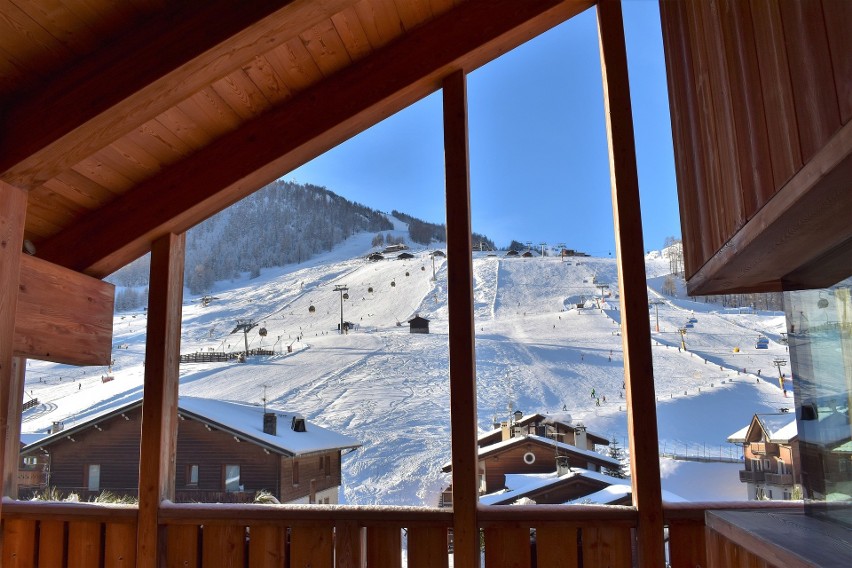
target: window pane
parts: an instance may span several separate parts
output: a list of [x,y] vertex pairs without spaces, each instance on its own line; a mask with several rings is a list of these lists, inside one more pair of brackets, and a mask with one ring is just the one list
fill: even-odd
[[225,487],[226,491],[240,491],[240,465],[225,465]]
[[188,484],[198,485],[198,479],[199,465],[191,465],[188,478]]
[[88,466],[88,484],[87,489],[90,491],[99,491],[100,487],[100,465],[94,464]]

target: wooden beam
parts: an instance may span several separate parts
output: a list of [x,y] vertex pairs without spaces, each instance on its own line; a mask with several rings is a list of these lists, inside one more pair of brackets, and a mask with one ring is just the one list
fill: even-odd
[[57,175],[126,133],[140,126],[216,80],[237,69],[251,58],[277,46],[350,5],[355,0],[252,0],[194,0],[166,4],[170,7],[52,78],[33,93],[20,94],[15,104],[7,104],[0,144],[0,171],[4,180],[20,187],[32,188]]
[[453,283],[448,290],[449,324],[449,365],[450,385],[454,555],[454,565],[472,567],[479,566],[480,544],[477,516],[478,492],[478,463],[475,340],[473,313],[473,285],[466,79],[463,71],[455,71],[443,80],[443,111],[446,178],[447,258],[448,281]]
[[619,285],[622,303],[621,319],[628,414],[628,432],[631,456],[630,462],[633,503],[639,514],[637,533],[640,566],[661,567],[665,565],[662,506],[657,431],[656,409],[641,214],[626,53],[621,8],[619,0],[602,0],[597,6],[606,123],[609,152]]
[[18,499],[18,482],[21,424],[24,389],[26,358],[14,357],[12,363],[12,379],[8,385],[8,390],[4,384],[5,398],[5,404],[0,410],[0,421],[4,425],[5,435],[5,445],[3,449],[2,474],[2,496]]
[[137,538],[137,566],[155,568],[159,565],[161,543],[158,539],[158,514],[161,500],[174,498],[175,462],[178,421],[177,413],[181,319],[185,247],[185,234],[169,234],[157,240],[152,247],[150,274],[148,315],[140,456],[138,533]]
[[[9,400],[13,394],[17,369],[14,364],[13,340],[15,331],[15,316],[17,309],[20,263],[27,204],[27,193],[0,180],[0,461],[0,471],[5,472],[9,466],[5,465],[6,446],[13,443],[17,449],[20,440],[9,439],[11,421],[20,421],[20,414],[14,417],[9,416],[8,409],[10,405]],[[4,494],[3,486],[5,475],[0,475],[0,497]],[[0,501],[0,518],[2,518],[2,501]]]
[[22,255],[20,261],[20,284],[15,329],[14,345],[15,355],[73,365],[109,365],[111,356],[114,307],[114,285],[31,256]]
[[[39,244],[39,256],[93,276],[105,276],[146,252],[149,243],[168,232],[181,233],[323,152],[438,89],[444,76],[454,69],[470,70],[571,17],[591,4],[589,0],[470,0],[361,62],[342,71],[192,155],[84,218],[80,223]],[[87,242],[87,247],[73,246],[75,242]]]

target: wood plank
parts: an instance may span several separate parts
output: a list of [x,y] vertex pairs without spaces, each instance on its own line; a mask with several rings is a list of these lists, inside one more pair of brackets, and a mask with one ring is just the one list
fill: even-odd
[[258,56],[242,68],[247,75],[257,87],[272,104],[279,104],[292,97],[292,93],[284,81],[275,71],[273,66],[267,58],[262,56]]
[[363,0],[353,5],[367,37],[375,50],[386,45],[401,35],[403,26],[394,4],[393,0],[385,0],[369,1]]
[[20,258],[20,288],[13,349],[18,356],[77,365],[108,365],[111,357],[114,290],[114,285],[70,270],[35,257],[25,255]]
[[401,528],[392,526],[369,526],[366,531],[366,556],[368,568],[401,568],[402,549],[401,542]]
[[831,58],[821,2],[779,2],[787,51],[794,106],[799,129],[799,138],[803,163],[809,161],[841,127],[840,116]]
[[[693,79],[692,60],[685,9],[686,4],[679,2],[660,2],[660,8],[669,93],[669,99],[677,182],[679,211],[683,238],[685,275],[689,278],[711,253],[708,242],[701,238],[703,232],[702,225],[706,220],[698,200],[701,194],[704,155],[699,151],[697,128],[693,127],[697,120],[697,101]],[[709,250],[703,251],[704,244]]]
[[59,566],[66,566],[67,540],[67,528],[66,523],[59,521],[41,520],[39,525],[38,564],[39,568],[55,568]]
[[743,221],[753,216],[757,211],[775,192],[772,176],[771,159],[755,43],[751,12],[748,3],[734,0],[723,0],[720,11],[725,52],[730,80],[733,122],[736,133],[738,157],[742,187],[743,209]]
[[405,30],[410,31],[420,25],[428,21],[433,17],[432,10],[429,0],[394,0],[394,4],[400,19]]
[[162,499],[174,500],[175,466],[177,431],[177,409],[179,374],[180,336],[185,250],[185,234],[169,234],[152,243],[151,257],[142,417],[139,474],[139,506],[137,548],[137,566],[156,568],[160,552],[158,511]]
[[299,36],[310,54],[317,67],[325,77],[329,76],[351,64],[351,59],[331,19],[321,22],[304,32]]
[[[353,0],[329,0],[319,3],[308,0],[297,0],[283,3],[279,0],[258,0],[248,3],[232,0],[216,0],[200,4],[176,2],[171,8],[143,21],[140,25],[63,72],[54,74],[49,84],[34,96],[24,98],[6,111],[3,137],[0,141],[0,171],[3,179],[25,187],[36,186],[112,142],[122,133],[138,127],[219,78],[240,67],[243,61],[272,48],[313,24],[323,20],[350,4]],[[40,116],[40,121],[33,123],[31,116]]]
[[246,549],[246,530],[244,526],[235,524],[221,525],[210,524],[203,527],[202,534],[202,565],[206,568],[236,568],[245,566]]
[[135,523],[107,523],[105,531],[104,564],[104,568],[134,568],[136,565],[136,539],[137,527]]
[[69,568],[100,568],[102,540],[102,524],[94,521],[74,521],[68,523],[68,549],[67,560]]
[[340,521],[336,522],[334,535],[335,543],[335,556],[336,568],[363,568],[366,562],[365,555],[365,545],[364,541],[365,533],[365,529],[359,525],[358,521],[351,520],[345,521]]
[[299,92],[304,90],[318,82],[322,79],[322,74],[301,39],[297,37],[286,42],[281,46],[265,54],[265,57],[269,60],[277,74],[284,80],[291,92]]
[[[18,369],[13,345],[16,333],[16,317],[19,301],[20,270],[27,205],[27,194],[22,190],[0,181],[0,386],[0,461],[0,469],[3,473],[0,477],[0,496],[5,494],[2,486],[5,480],[7,470],[17,466],[17,460],[14,465],[5,463],[7,448],[19,448],[19,439],[14,439],[15,426],[11,423],[16,422],[20,425],[20,415],[11,416],[9,412],[12,394],[12,389],[5,386],[15,384]],[[2,500],[0,500],[0,516],[2,516]]]
[[241,119],[245,120],[258,116],[270,108],[271,104],[260,90],[242,69],[232,73],[220,80],[212,84],[212,88]]
[[[93,275],[106,275],[146,252],[151,241],[169,231],[182,232],[322,152],[436,90],[448,68],[473,69],[588,7],[590,1],[531,0],[519,4],[513,0],[470,0],[394,44],[393,50],[384,50],[352,66],[283,105],[250,122],[106,206],[98,215],[89,215],[78,224],[40,244],[40,256]],[[68,246],[68,242],[91,242],[91,246],[75,248]]]
[[705,540],[706,531],[703,522],[669,522],[669,546],[670,562],[672,566],[707,566],[707,544]]
[[609,153],[619,290],[622,301],[621,323],[626,390],[628,430],[633,503],[639,514],[637,531],[639,566],[664,566],[662,503],[660,481],[656,411],[647,290],[646,286],[641,213],[626,54],[620,2],[600,2],[597,7],[608,145]]
[[373,49],[360,22],[357,14],[354,8],[350,7],[332,16],[331,20],[333,23],[350,57],[353,61],[357,61],[365,57],[371,53]]
[[407,544],[409,568],[448,568],[449,557],[448,552],[448,533],[446,527],[412,527],[408,529]]
[[4,394],[0,399],[5,404],[0,410],[0,424],[2,428],[4,443],[2,447],[3,455],[0,467],[3,479],[0,483],[0,490],[3,496],[18,500],[18,479],[20,456],[21,423],[26,367],[26,359],[15,356],[12,360],[12,369],[9,377],[2,377],[10,380],[3,383]]
[[314,568],[332,568],[334,551],[333,544],[333,528],[328,525],[308,525],[306,526],[295,526],[291,528],[290,553],[290,565],[294,567],[307,566]]
[[630,529],[622,527],[587,527],[582,528],[582,555],[584,568],[605,568],[613,566],[633,566]]
[[513,526],[489,526],[484,529],[485,537],[485,568],[527,568],[531,567],[530,529],[525,526]]
[[822,4],[827,34],[840,113],[841,122],[845,124],[852,119],[852,35],[848,34],[852,26],[852,3],[845,0],[823,0]]
[[456,71],[443,80],[443,112],[446,191],[447,239],[447,263],[448,277],[453,284],[448,290],[449,326],[449,364],[451,415],[451,459],[452,463],[454,563],[463,566],[479,566],[479,532],[477,518],[478,488],[478,462],[475,339],[473,315],[473,281],[471,233],[469,156],[466,79],[463,71]]
[[579,568],[579,556],[578,533],[580,526],[576,524],[560,523],[536,527],[536,551],[537,565],[555,568]]
[[251,525],[248,530],[249,538],[248,565],[252,567],[265,568],[282,568],[285,563],[285,549],[286,531],[283,527],[274,525]]
[[777,0],[752,0],[751,6],[760,76],[770,148],[774,183],[777,192],[802,165],[801,151],[798,143],[799,137],[790,79],[787,50],[785,44],[779,8]]
[[169,568],[197,568],[199,565],[199,526],[191,524],[182,524],[180,525],[169,525],[166,529],[166,566]]
[[3,524],[2,559],[2,566],[9,568],[32,568],[36,561],[36,521],[30,520],[4,519]]

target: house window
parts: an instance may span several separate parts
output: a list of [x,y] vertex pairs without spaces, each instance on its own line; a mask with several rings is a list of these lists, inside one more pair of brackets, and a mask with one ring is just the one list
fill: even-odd
[[100,491],[100,464],[91,464],[87,466],[86,475],[86,485],[88,491]]
[[292,484],[295,486],[299,485],[299,463],[294,460],[292,466]]
[[324,471],[326,476],[329,477],[331,476],[331,457],[329,456],[324,456]]
[[225,465],[225,491],[241,491],[240,480],[240,465]]
[[23,458],[23,463],[27,466],[33,466],[37,464],[37,458],[34,456],[28,456]]
[[199,465],[195,464],[187,465],[186,480],[186,485],[196,486],[198,485],[199,469]]

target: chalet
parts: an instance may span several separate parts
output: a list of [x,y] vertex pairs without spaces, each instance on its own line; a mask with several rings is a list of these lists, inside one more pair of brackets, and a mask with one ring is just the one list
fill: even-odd
[[478,446],[483,447],[512,438],[532,434],[548,438],[577,447],[594,451],[598,445],[608,446],[610,441],[603,436],[590,432],[581,424],[572,424],[571,415],[564,413],[546,415],[537,413],[525,416],[517,410],[511,420],[494,423],[494,429],[478,437]]
[[418,315],[408,321],[410,328],[410,333],[414,333],[429,334],[429,320]]
[[[585,566],[722,566],[739,565],[834,566],[848,556],[849,489],[818,464],[849,447],[829,445],[831,423],[818,419],[825,395],[850,398],[848,330],[852,316],[852,224],[842,212],[852,210],[852,51],[848,47],[852,2],[838,1],[659,2],[687,285],[690,295],[783,292],[794,385],[805,504],[757,502],[744,511],[706,503],[664,505],[660,483],[655,392],[634,129],[621,5],[617,0],[479,0],[388,3],[384,0],[163,2],[159,1],[33,0],[1,4],[0,50],[2,118],[0,137],[0,420],[2,564],[57,566],[130,564],[152,568],[164,557],[169,565],[320,566],[400,566],[403,549],[409,566],[447,567],[447,532],[452,529],[454,566],[505,565],[531,566],[530,528],[536,528],[537,565],[557,565],[581,557]],[[442,98],[446,182],[450,423],[454,501],[452,510],[363,507],[318,511],[283,505],[264,507],[175,504],[177,397],[186,230],[344,141],[440,89]],[[496,57],[594,6],[605,110],[598,125],[607,132],[624,357],[632,494],[631,507],[481,507],[478,502],[476,365],[471,247],[467,75]],[[109,365],[115,292],[106,275],[150,252],[150,277],[138,507],[16,502],[17,447],[26,357],[77,365]],[[802,321],[825,322],[830,313],[833,328],[806,334]],[[848,403],[833,411],[849,423]]]
[[519,256],[520,253],[516,250],[508,250],[505,256],[508,257],[515,257]]
[[534,252],[527,250],[529,251],[525,251],[521,256],[524,258],[531,258],[535,256],[536,256]]
[[408,246],[404,244],[393,244],[385,247],[382,251],[382,253],[393,253],[403,251],[408,249]]
[[436,250],[431,253],[431,256],[438,258],[446,258],[446,254],[441,250]]
[[385,257],[380,253],[376,252],[372,253],[373,254],[368,255],[367,259],[374,262],[384,260]]
[[397,261],[398,260],[409,260],[414,258],[413,254],[406,252],[404,252],[396,256]]
[[764,499],[789,500],[793,498],[795,486],[801,483],[800,463],[796,417],[787,413],[776,414],[755,414],[749,425],[728,437],[728,442],[743,445],[744,469],[740,471],[740,481],[747,484],[747,495],[749,499]]
[[[341,483],[341,460],[344,453],[360,446],[351,438],[308,422],[300,415],[248,404],[182,396],[178,403],[178,423],[175,486],[175,500],[179,502],[250,502],[259,491],[267,491],[282,503],[337,504]],[[133,496],[137,494],[139,463],[138,451],[142,405],[140,400],[98,414],[73,424],[27,445],[21,451],[22,459],[39,459],[46,462],[45,481],[66,494],[72,492],[87,500],[103,491]],[[33,492],[20,487],[21,497],[27,497]]]

